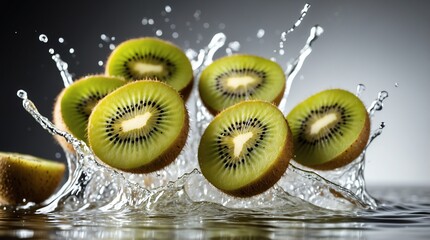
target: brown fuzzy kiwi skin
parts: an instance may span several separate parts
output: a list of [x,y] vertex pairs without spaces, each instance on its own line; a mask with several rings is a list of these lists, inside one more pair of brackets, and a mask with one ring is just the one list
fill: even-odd
[[[283,89],[280,93],[271,103],[276,106],[278,106],[283,97],[286,88],[286,84],[285,83]],[[206,108],[209,112],[210,113],[214,116],[218,115],[222,110],[220,111],[216,110],[212,108],[201,99],[201,101]],[[257,99],[253,99],[249,100],[241,100],[244,101],[248,101],[259,100]]]
[[342,167],[350,163],[358,157],[359,157],[367,145],[370,134],[370,120],[368,114],[366,114],[365,124],[359,136],[354,143],[352,143],[350,147],[331,161],[322,164],[314,165],[303,165],[316,170],[321,170],[325,171],[332,170],[337,168]]
[[0,154],[0,204],[11,205],[22,204],[25,197],[27,203],[28,202],[41,203],[52,195],[60,183],[65,173],[65,165],[63,164],[62,172],[61,170],[55,173],[45,170],[35,164],[33,169],[29,170],[29,166],[23,163],[23,160],[15,161],[9,161],[9,156]]
[[289,163],[293,156],[293,142],[292,133],[290,129],[287,121],[286,120],[288,131],[286,145],[284,149],[281,153],[276,162],[273,163],[271,167],[267,172],[267,173],[258,179],[251,183],[238,189],[231,191],[223,191],[223,192],[232,196],[242,198],[251,197],[262,193],[268,190],[267,186],[271,187],[279,181],[279,180],[286,171],[286,170],[289,165]]
[[124,172],[137,173],[135,174],[149,173],[160,170],[171,164],[177,157],[181,152],[186,142],[188,137],[189,127],[189,117],[186,109],[184,117],[184,124],[182,128],[179,136],[176,141],[171,144],[158,158],[154,159],[151,163],[141,167],[133,169],[124,169],[118,168]]

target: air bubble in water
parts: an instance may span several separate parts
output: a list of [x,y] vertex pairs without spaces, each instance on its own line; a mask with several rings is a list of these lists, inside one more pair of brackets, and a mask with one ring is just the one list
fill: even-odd
[[61,37],[58,39],[59,43],[64,43],[64,38]]
[[39,40],[44,43],[47,43],[48,41],[48,37],[44,34],[40,34],[39,36]]
[[163,33],[162,30],[160,30],[160,29],[156,31],[156,36],[162,36]]
[[170,13],[172,10],[172,8],[168,5],[165,6],[165,11],[166,13]]
[[257,38],[262,38],[265,34],[265,30],[263,29],[259,29],[257,33]]

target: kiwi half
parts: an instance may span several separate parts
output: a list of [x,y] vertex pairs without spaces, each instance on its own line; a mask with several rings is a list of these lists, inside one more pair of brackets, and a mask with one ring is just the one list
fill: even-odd
[[280,110],[273,104],[258,100],[247,100],[234,105],[224,110],[216,116],[203,133],[198,150],[198,159],[200,167],[202,173],[210,183],[222,191],[233,196],[242,197],[249,197],[264,192],[275,184],[285,172],[291,158],[293,149],[292,136],[288,124]]
[[65,164],[49,160],[44,159],[29,155],[17,153],[0,152],[0,204],[13,205],[28,202],[38,203],[42,202],[52,195],[60,183],[63,178],[65,170]]
[[352,93],[348,91],[340,89],[330,89],[318,93],[310,97],[297,105],[286,117],[290,125],[293,135],[295,150],[293,159],[301,164],[315,169],[328,170],[343,166],[351,162],[359,156],[363,151],[368,141],[370,132],[370,120],[366,108],[360,99]]
[[285,88],[285,84],[286,78],[283,70],[277,63],[259,56],[238,54],[221,58],[216,60],[203,70],[199,80],[199,91],[202,101],[209,111],[215,114],[228,107],[246,99],[252,100],[252,99],[268,101],[278,105],[283,95]]
[[[94,106],[96,105],[98,101],[117,88],[125,84],[127,82],[120,78],[98,75],[93,75],[84,77],[76,81],[71,85],[64,89],[60,93],[57,98],[54,106],[53,119],[54,124],[62,130],[70,132],[75,137],[86,142],[87,142],[86,132],[87,132],[88,119]],[[62,147],[73,152],[73,147],[62,137],[55,135],[55,139],[59,142]]]
[[89,144],[97,157],[106,164],[118,169],[129,172],[146,173],[158,170],[170,164],[180,153],[186,141],[188,132],[188,114],[183,100],[177,91],[168,85],[158,81],[143,80],[129,83],[119,88],[108,95],[97,104],[89,118],[88,133]]
[[193,73],[191,63],[185,54],[182,49],[170,42],[156,38],[148,37],[127,40],[118,45],[108,58],[106,66],[106,74],[114,76],[121,76],[128,80],[135,80],[152,79],[161,81],[168,84],[185,96],[187,96],[192,87]]

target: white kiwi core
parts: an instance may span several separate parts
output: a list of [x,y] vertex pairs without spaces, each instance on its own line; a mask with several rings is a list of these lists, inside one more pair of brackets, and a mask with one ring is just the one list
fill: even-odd
[[138,115],[133,118],[126,120],[121,123],[121,125],[123,132],[127,132],[135,129],[139,129],[145,126],[150,118],[152,114],[149,112],[147,112],[141,115]]
[[151,64],[139,62],[136,62],[134,66],[134,69],[138,72],[142,74],[153,72],[157,73],[161,73],[163,70],[163,66],[161,65],[155,64]]
[[231,88],[236,89],[241,86],[242,86],[246,87],[248,84],[253,83],[257,80],[256,79],[252,77],[248,76],[241,76],[239,77],[231,77],[227,79],[227,86]]
[[323,129],[333,123],[337,120],[337,116],[336,113],[330,113],[319,119],[312,124],[311,126],[310,133],[311,135],[315,135],[317,134]]
[[241,134],[233,138],[234,148],[234,155],[235,157],[239,157],[245,143],[251,138],[252,138],[253,134],[252,132],[248,132],[248,133]]

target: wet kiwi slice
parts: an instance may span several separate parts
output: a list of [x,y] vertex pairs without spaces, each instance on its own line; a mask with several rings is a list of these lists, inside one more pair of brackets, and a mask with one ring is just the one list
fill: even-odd
[[224,110],[216,116],[206,129],[200,141],[198,152],[198,160],[202,173],[210,183],[222,191],[233,196],[242,197],[252,196],[263,192],[270,188],[278,181],[285,171],[292,156],[292,135],[286,120],[283,115],[275,105],[264,101],[256,100],[243,101]]
[[[69,132],[77,138],[86,142],[87,142],[86,132],[87,132],[88,119],[94,106],[96,105],[98,101],[117,88],[125,84],[127,82],[120,78],[98,75],[93,75],[84,77],[74,82],[60,93],[56,100],[53,115],[53,122],[61,129]],[[67,149],[73,151],[72,146],[61,137],[56,135],[55,137],[62,147]]]
[[348,91],[340,89],[330,89],[318,93],[312,96],[300,103],[288,114],[287,119],[290,125],[294,140],[295,152],[294,160],[301,164],[315,169],[326,170],[332,169],[346,165],[358,157],[362,152],[367,144],[370,132],[370,122],[368,114],[365,107],[360,99],[352,93]]
[[275,104],[279,104],[285,89],[285,75],[283,69],[276,63],[268,59],[252,55],[241,55],[237,54],[221,58],[215,61],[202,71],[199,81],[199,91],[201,99],[210,112],[215,114],[221,111],[221,110],[246,99],[253,99],[264,100]]
[[106,164],[124,171],[140,173],[145,173],[158,170],[171,163],[181,151],[186,141],[188,130],[188,115],[184,101],[176,90],[164,83],[156,81],[144,80],[129,83],[119,88],[108,95],[97,104],[89,118],[88,135],[89,143],[96,156]]
[[34,156],[16,153],[0,152],[0,204],[14,205],[26,202],[32,202],[39,203],[45,200],[53,194],[63,178],[65,170],[65,164],[49,160],[39,158]]
[[156,38],[146,37],[144,38],[137,38],[128,40],[119,44],[109,57],[106,66],[106,72],[108,75],[121,76],[129,80],[134,80],[153,79],[165,82],[181,93],[186,96],[191,88],[193,77],[193,72],[191,64],[189,60],[182,49],[170,42]]

